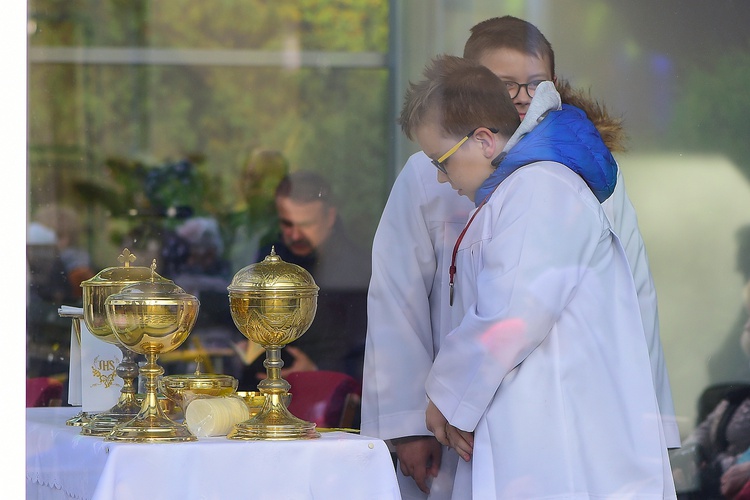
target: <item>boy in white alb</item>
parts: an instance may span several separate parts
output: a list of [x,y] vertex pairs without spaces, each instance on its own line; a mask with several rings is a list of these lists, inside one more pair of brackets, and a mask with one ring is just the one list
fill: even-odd
[[501,80],[485,67],[461,58],[442,56],[426,68],[424,81],[409,86],[400,120],[404,133],[417,141],[439,171],[438,178],[474,202],[474,209],[452,253],[451,276],[456,306],[465,313],[458,326],[445,336],[427,377],[426,426],[442,444],[455,449],[461,458],[451,490],[452,498],[675,498],[664,434],[634,282],[621,244],[613,232],[600,203],[613,194],[618,166],[589,120],[581,120],[582,110],[562,105],[551,81],[538,85],[536,97],[519,129],[519,118]]

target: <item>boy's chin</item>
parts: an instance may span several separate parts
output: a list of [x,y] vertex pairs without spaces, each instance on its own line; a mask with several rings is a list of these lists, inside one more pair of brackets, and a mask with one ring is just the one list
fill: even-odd
[[456,190],[459,195],[467,197],[467,198],[473,202],[474,202],[475,198],[475,193],[472,193],[466,192],[460,189],[458,189]]

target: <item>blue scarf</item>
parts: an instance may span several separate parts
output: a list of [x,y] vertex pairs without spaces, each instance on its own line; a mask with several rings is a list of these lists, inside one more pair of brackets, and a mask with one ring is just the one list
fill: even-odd
[[474,201],[477,205],[495,190],[497,186],[520,167],[539,161],[553,161],[563,164],[582,177],[600,203],[607,199],[614,190],[617,174],[617,164],[592,122],[588,119],[583,111],[573,106],[563,104],[561,110],[552,111],[532,130],[527,134],[508,152],[496,169],[477,191]]

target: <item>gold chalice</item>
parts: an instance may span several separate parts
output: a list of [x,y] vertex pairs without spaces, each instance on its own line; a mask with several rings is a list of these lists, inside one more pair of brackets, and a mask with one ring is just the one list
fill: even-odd
[[107,320],[105,301],[110,295],[118,292],[128,285],[152,279],[162,282],[172,282],[154,273],[151,268],[133,266],[129,265],[137,259],[126,247],[118,259],[124,266],[106,268],[92,278],[81,283],[85,324],[91,333],[100,340],[117,346],[122,354],[122,359],[116,369],[116,373],[123,381],[120,395],[117,403],[110,409],[97,414],[82,426],[81,435],[106,436],[111,432],[115,425],[128,421],[137,414],[141,406],[136,398],[136,386],[134,382],[138,374],[138,366],[135,360],[135,353],[123,346],[114,333]]
[[157,362],[158,355],[176,349],[187,339],[196,321],[199,309],[199,302],[195,296],[186,293],[170,280],[156,280],[155,262],[152,266],[153,280],[127,286],[118,293],[109,296],[105,301],[107,319],[116,337],[128,349],[146,356],[147,363],[140,370],[140,375],[145,378],[145,393],[141,408],[132,419],[115,427],[105,440],[110,441],[145,442],[172,442],[193,441],[197,439],[184,424],[173,421],[164,412],[159,402],[157,392],[157,380],[165,371]]
[[250,265],[237,272],[228,288],[231,313],[235,324],[244,336],[264,347],[266,351],[265,365],[268,377],[258,384],[258,389],[265,397],[263,409],[255,416],[236,425],[227,438],[242,440],[291,439],[305,439],[319,437],[314,424],[295,417],[288,411],[285,402],[289,397],[290,384],[280,376],[284,363],[281,357],[281,348],[302,336],[312,323],[316,312],[318,287],[309,273],[299,266],[284,262],[273,250],[262,262]]

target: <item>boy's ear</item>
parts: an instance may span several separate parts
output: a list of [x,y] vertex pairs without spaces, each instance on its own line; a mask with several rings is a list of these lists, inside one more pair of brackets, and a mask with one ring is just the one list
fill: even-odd
[[486,128],[482,127],[476,131],[473,137],[475,141],[476,141],[480,144],[484,157],[490,160],[499,155],[505,144],[504,142],[499,140],[497,136]]

